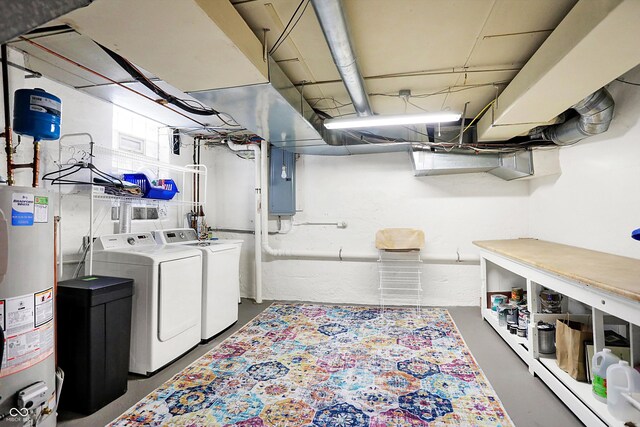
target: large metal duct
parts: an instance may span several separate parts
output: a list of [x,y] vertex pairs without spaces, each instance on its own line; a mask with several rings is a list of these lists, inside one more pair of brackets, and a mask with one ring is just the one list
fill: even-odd
[[603,133],[608,130],[613,117],[614,107],[614,101],[611,95],[605,88],[601,88],[584,99],[571,107],[578,115],[561,124],[546,127],[534,132],[534,140],[537,136],[542,139],[551,141],[558,145],[571,145],[587,137]]
[[350,97],[357,114],[362,117],[373,115],[364,83],[356,58],[351,41],[341,0],[310,0],[315,12],[335,63]]

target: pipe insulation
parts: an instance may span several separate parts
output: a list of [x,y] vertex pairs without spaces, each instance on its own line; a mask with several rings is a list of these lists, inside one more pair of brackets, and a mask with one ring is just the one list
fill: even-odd
[[357,61],[349,33],[345,14],[341,0],[311,0],[311,2],[335,63],[343,81],[358,116],[363,117],[373,115],[364,83]]
[[605,88],[601,88],[571,107],[578,115],[561,124],[549,126],[541,130],[538,134],[542,139],[549,140],[560,146],[569,145],[573,144],[585,138],[603,133],[607,131],[613,118],[614,108],[615,103],[610,93]]

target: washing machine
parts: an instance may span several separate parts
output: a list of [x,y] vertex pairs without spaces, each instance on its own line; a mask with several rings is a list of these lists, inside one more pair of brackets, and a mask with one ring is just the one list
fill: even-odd
[[202,292],[202,323],[201,336],[202,340],[207,340],[218,334],[233,324],[238,320],[239,280],[239,264],[242,240],[210,240],[200,241],[195,230],[187,228],[168,230],[158,230],[153,233],[158,243],[172,247],[177,246],[195,248],[203,253],[203,264],[202,275],[203,279]]
[[129,363],[129,372],[145,375],[149,375],[171,362],[200,343],[201,325],[202,286],[202,251],[184,246],[172,247],[157,245],[151,232],[100,236],[94,243],[93,274],[130,278],[134,280],[131,340]]

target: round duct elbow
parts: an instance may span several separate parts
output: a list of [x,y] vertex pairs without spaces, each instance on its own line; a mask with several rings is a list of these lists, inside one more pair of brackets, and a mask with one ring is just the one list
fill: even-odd
[[551,141],[561,146],[574,144],[587,137],[603,133],[607,131],[613,118],[614,107],[615,103],[611,95],[605,88],[601,88],[570,108],[575,110],[579,115],[561,124],[550,126],[542,130],[541,134],[543,139]]

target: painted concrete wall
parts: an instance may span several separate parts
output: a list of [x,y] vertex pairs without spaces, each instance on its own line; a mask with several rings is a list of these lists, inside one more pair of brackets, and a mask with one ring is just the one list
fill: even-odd
[[[631,231],[640,227],[640,143],[640,87],[614,81],[608,87],[616,102],[614,119],[608,133],[584,140],[574,146],[560,149],[561,176],[531,181],[530,212],[530,225],[531,235],[538,238],[636,258],[640,258],[640,243],[630,238]],[[640,82],[640,66],[621,78],[633,82]]]
[[[325,250],[375,251],[374,236],[378,229],[392,227],[413,227],[423,229],[426,235],[426,252],[435,254],[478,253],[471,242],[480,239],[523,237],[528,235],[528,182],[506,182],[487,174],[479,174],[417,178],[413,176],[407,153],[342,157],[302,156],[298,162],[298,212],[294,218],[295,223],[347,221],[348,226],[345,230],[332,226],[294,226],[289,233],[270,236],[271,245],[276,248],[297,248]],[[378,300],[378,275],[376,262],[352,262],[276,259],[266,256],[264,267],[264,299],[303,300],[376,304]],[[217,227],[252,229],[253,177],[253,164],[223,149],[213,150],[216,190],[209,213]],[[424,297],[422,303],[432,305],[477,305],[479,297],[479,266],[425,265],[423,269]],[[242,292],[246,296],[253,296],[253,274],[245,269]],[[246,239],[245,252],[249,254],[253,244],[253,236],[235,235]],[[276,221],[271,221],[271,231],[277,230]],[[291,225],[285,222],[282,228],[287,229]]]

